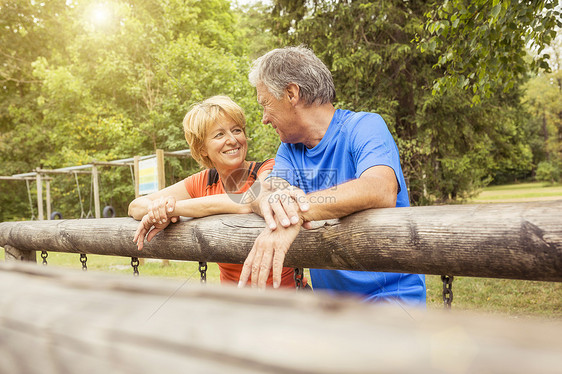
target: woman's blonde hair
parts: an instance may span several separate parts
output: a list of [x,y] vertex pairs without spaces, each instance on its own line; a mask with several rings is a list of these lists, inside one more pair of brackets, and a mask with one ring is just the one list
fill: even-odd
[[204,141],[208,130],[211,125],[226,118],[230,118],[245,131],[246,120],[243,109],[231,99],[226,96],[213,96],[199,103],[194,104],[183,119],[183,127],[186,140],[190,147],[192,157],[202,166],[208,168],[214,167],[208,156],[203,156],[201,153],[204,147]]

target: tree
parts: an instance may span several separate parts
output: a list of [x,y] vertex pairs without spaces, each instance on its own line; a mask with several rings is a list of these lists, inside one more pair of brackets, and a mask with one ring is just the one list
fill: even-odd
[[460,199],[468,197],[490,181],[501,168],[530,169],[530,151],[525,142],[525,134],[517,127],[521,114],[518,106],[520,81],[514,81],[511,93],[498,92],[478,105],[473,105],[471,93],[461,88],[453,87],[446,91],[431,93],[433,82],[444,74],[445,70],[437,65],[440,57],[436,50],[422,50],[414,41],[427,35],[426,16],[435,4],[419,1],[332,1],[328,3],[317,1],[276,1],[273,9],[275,32],[287,44],[307,44],[325,62],[332,72],[338,94],[338,107],[377,112],[382,115],[394,135],[400,150],[404,172],[409,182],[410,196],[414,204],[419,204]]
[[[65,1],[57,0],[41,3],[12,0],[1,0],[0,5],[0,74],[0,175],[9,175],[28,171],[41,165],[41,156],[51,151],[47,144],[48,131],[41,126],[41,114],[37,107],[37,87],[40,82],[33,74],[32,63],[40,56],[51,57],[60,49],[65,33],[58,33],[64,29],[64,20],[57,16],[66,8]],[[0,220],[31,216],[25,184],[23,181],[2,181],[0,187],[0,207]]]
[[562,170],[562,52],[562,36],[560,33],[551,47],[552,53],[550,61],[552,72],[548,73],[541,73],[531,78],[527,84],[523,104],[531,116],[527,125],[532,135],[530,140],[534,155],[533,162],[537,169],[537,179],[550,182],[560,181]]
[[[507,91],[513,88],[514,84],[529,71],[536,72],[540,69],[549,71],[548,61],[550,57],[544,50],[556,36],[556,26],[562,27],[561,14],[557,7],[558,0],[542,1],[530,1],[492,0],[453,0],[434,3],[426,13],[428,20],[426,27],[429,34],[424,37],[419,47],[423,50],[437,51],[441,55],[436,65],[444,69],[444,74],[436,79],[432,89],[439,91],[453,88],[470,89],[474,94],[472,101],[478,103],[482,96],[491,97],[497,91]],[[535,51],[534,58],[530,64],[525,60],[527,46]]]
[[[227,94],[246,108],[249,120],[249,134],[253,133],[259,114],[254,92],[247,79],[248,65],[247,27],[241,23],[240,13],[231,9],[228,0],[174,0],[106,1],[102,3],[92,0],[38,2],[4,1],[0,5],[3,27],[11,31],[0,36],[0,52],[11,57],[0,69],[4,85],[0,107],[0,175],[30,171],[39,166],[54,168],[88,163],[95,159],[102,161],[153,153],[155,149],[178,150],[186,147],[181,122],[191,104],[213,95]],[[119,214],[125,214],[127,204],[134,196],[129,172],[104,169],[101,178],[105,188],[101,192],[102,201],[112,202]],[[68,218],[81,211],[76,198],[78,191],[73,178],[57,177],[52,196]],[[171,160],[168,165],[168,174],[180,179],[197,170],[195,164]],[[0,212],[0,219],[13,218],[27,207],[27,195],[17,195],[18,209],[9,213]],[[87,206],[90,180],[80,176],[79,184]],[[11,200],[13,196],[2,194],[1,199]]]

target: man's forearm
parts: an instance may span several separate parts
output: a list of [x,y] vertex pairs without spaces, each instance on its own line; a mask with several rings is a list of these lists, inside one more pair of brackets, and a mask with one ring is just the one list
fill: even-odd
[[305,222],[338,218],[366,209],[377,208],[395,207],[398,190],[398,186],[394,172],[390,167],[380,165],[372,167],[364,172],[360,178],[343,183],[330,188],[306,194],[298,188],[290,185],[284,180],[274,180],[264,187],[256,200],[252,204],[252,210],[263,217],[271,229],[275,229],[277,221],[285,227],[297,223],[300,219]]
[[374,176],[356,179],[333,187],[329,189],[322,190],[307,194],[307,198],[311,208],[306,212],[300,212],[301,218],[305,221],[328,220],[326,219],[340,218],[365,209],[395,207],[397,195],[397,188],[383,178]]

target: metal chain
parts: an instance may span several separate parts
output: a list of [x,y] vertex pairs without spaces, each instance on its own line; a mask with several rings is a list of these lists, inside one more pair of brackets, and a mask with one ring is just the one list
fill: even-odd
[[139,267],[139,259],[136,257],[132,257],[131,260],[131,265],[133,268],[133,275],[136,276],[134,277],[139,276],[138,265]]
[[206,280],[207,264],[206,262],[199,262],[199,271],[201,275],[201,279],[200,280],[201,284],[206,284]]
[[443,283],[443,296],[444,308],[447,309],[451,309],[451,305],[453,300],[453,295],[452,286],[454,278],[453,276],[443,275],[442,274],[441,279]]
[[302,268],[294,268],[294,275],[293,277],[295,282],[295,286],[296,290],[299,290],[303,288],[303,283],[304,269]]
[[46,266],[47,265],[47,261],[48,253],[46,251],[42,251],[41,254],[42,261],[42,265]]
[[82,264],[82,269],[83,271],[87,271],[87,258],[86,254],[80,254],[80,261]]

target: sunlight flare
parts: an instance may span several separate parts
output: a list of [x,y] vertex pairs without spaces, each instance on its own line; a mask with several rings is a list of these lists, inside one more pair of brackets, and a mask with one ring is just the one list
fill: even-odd
[[103,27],[107,25],[112,17],[112,13],[107,4],[103,3],[99,3],[94,6],[90,11],[89,17],[92,24],[99,27]]

